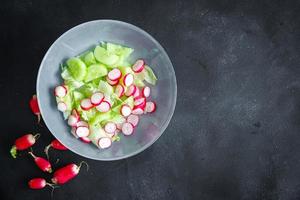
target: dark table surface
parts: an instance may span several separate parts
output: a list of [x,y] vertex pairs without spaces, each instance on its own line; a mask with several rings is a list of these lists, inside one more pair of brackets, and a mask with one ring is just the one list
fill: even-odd
[[178,86],[178,96],[176,110],[169,126],[159,140],[147,150],[131,158],[112,162],[102,162],[89,160],[69,152],[50,152],[52,160],[60,159],[55,168],[70,162],[88,161],[91,169],[87,172],[83,168],[77,178],[54,192],[53,199],[120,199],[124,200],[141,199],[166,199],[245,200],[268,199],[293,200],[300,199],[300,21],[300,1],[230,1],[226,0],[188,1],[124,1],[118,0],[98,1],[60,0],[55,1],[9,0],[0,2],[0,51],[1,58],[0,89],[1,93],[0,158],[1,162],[0,179],[0,199],[50,199],[50,189],[34,191],[28,189],[27,182],[31,177],[52,177],[42,173],[34,166],[31,158],[24,153],[15,161],[9,156],[9,149],[15,138],[27,132],[39,132],[43,134],[33,149],[40,156],[44,146],[53,138],[45,126],[36,126],[36,119],[29,110],[28,102],[35,89],[36,78],[39,65],[48,48],[58,36],[74,26],[87,21],[98,19],[115,19],[125,21],[141,27],[157,39],[167,51],[174,65]]

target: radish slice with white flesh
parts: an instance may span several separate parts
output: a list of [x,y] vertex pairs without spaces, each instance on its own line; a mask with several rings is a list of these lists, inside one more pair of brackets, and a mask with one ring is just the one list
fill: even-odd
[[145,97],[149,97],[150,95],[150,91],[151,93],[150,87],[146,86],[145,86],[142,91],[143,96]]
[[127,89],[125,93],[125,94],[127,97],[131,96],[136,92],[136,88],[138,88],[134,85],[130,85]]
[[144,112],[145,111],[141,108],[136,108],[132,110],[132,114],[139,115],[143,114]]
[[115,89],[115,94],[119,97],[123,96],[125,90],[123,86],[121,85],[117,85]]
[[127,136],[132,134],[134,129],[133,125],[130,123],[127,122],[123,124],[122,129],[122,133]]
[[138,59],[132,67],[132,70],[136,73],[142,72],[144,68],[145,63],[144,60],[139,59],[139,61]]
[[63,97],[66,96],[67,92],[67,88],[64,86],[57,86],[55,89],[54,94],[55,92],[55,96],[59,97]]
[[137,86],[136,89],[136,90],[134,94],[133,95],[134,99],[135,98],[139,96],[140,96],[140,90]]
[[129,73],[125,75],[123,80],[123,84],[128,87],[129,86],[133,84],[134,80],[134,78],[132,74]]
[[80,137],[80,140],[85,143],[90,143],[92,141],[87,137]]
[[97,110],[101,112],[105,112],[109,111],[111,107],[110,103],[104,100],[104,101],[101,102],[96,108]]
[[77,123],[79,119],[75,116],[74,115],[70,115],[68,119],[68,125],[72,126],[76,126]]
[[84,121],[80,121],[78,122],[77,122],[76,126],[78,127],[82,126],[87,127],[89,127],[88,123]]
[[72,127],[71,130],[72,135],[76,138],[78,138],[78,136],[76,134],[76,130],[77,128],[76,127]]
[[67,109],[67,105],[63,102],[58,102],[57,107],[58,110],[62,112],[66,111]]
[[115,68],[109,72],[107,76],[109,80],[114,81],[115,81],[121,78],[122,74],[120,70],[117,68]]
[[90,99],[83,99],[80,104],[81,108],[84,110],[88,110],[92,108],[93,106],[93,104],[92,104]]
[[110,147],[112,143],[111,138],[107,137],[102,137],[100,138],[99,138],[98,142],[98,146],[103,149]]
[[146,99],[143,97],[139,97],[137,98],[136,98],[134,102],[134,106],[139,107],[144,107],[146,102]]
[[114,86],[118,84],[119,83],[119,79],[118,79],[114,81],[110,80],[107,76],[106,79],[106,81],[112,86]]
[[104,128],[104,130],[108,133],[114,133],[116,129],[116,124],[112,122],[108,122],[108,124],[107,122]]
[[132,114],[127,117],[127,122],[131,123],[135,128],[139,122],[139,117],[136,115]]
[[156,103],[154,102],[150,102],[152,101],[146,103],[145,111],[149,113],[153,113],[156,109]]
[[77,127],[76,131],[76,135],[79,137],[87,137],[88,136],[90,132],[88,127],[82,126],[78,127]]
[[78,120],[79,122],[80,116],[77,110],[75,109],[73,109],[71,113],[71,115],[75,116]]
[[98,92],[97,92],[93,94],[90,99],[92,104],[96,106],[100,104],[103,100],[104,99],[104,95],[102,93]]
[[132,110],[131,109],[128,105],[122,105],[121,108],[121,114],[125,117],[129,116],[130,115]]

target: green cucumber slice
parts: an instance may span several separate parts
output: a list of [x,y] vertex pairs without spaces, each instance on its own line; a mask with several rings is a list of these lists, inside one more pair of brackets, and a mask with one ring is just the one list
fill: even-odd
[[106,51],[107,50],[99,46],[96,46],[95,50],[94,51],[94,55],[97,61],[98,61],[106,65],[111,66],[118,62],[119,58],[117,55],[114,54],[110,54]]
[[87,66],[91,65],[96,63],[96,58],[95,60],[94,53],[92,52],[87,53],[84,57],[84,61]]
[[104,65],[100,64],[94,64],[90,65],[87,69],[87,73],[84,79],[85,82],[88,82],[101,77],[106,76],[108,72],[106,67]]
[[86,74],[86,67],[85,63],[78,58],[74,57],[75,58],[71,58],[67,61],[68,69],[69,72],[75,80],[80,81],[82,81],[84,78]]

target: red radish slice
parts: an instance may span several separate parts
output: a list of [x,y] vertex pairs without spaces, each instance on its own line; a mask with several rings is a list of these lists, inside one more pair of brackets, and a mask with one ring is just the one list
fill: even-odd
[[146,86],[145,86],[142,91],[143,96],[145,97],[149,97],[150,95],[151,90],[150,87]]
[[131,123],[135,128],[139,122],[139,117],[136,115],[132,114],[128,116],[127,121],[127,122]]
[[65,112],[67,109],[67,105],[63,102],[58,102],[57,107],[58,110],[62,112]]
[[66,96],[67,92],[67,90],[65,86],[57,86],[55,89],[54,94],[55,92],[55,96],[59,97],[63,97]]
[[115,94],[119,97],[123,96],[125,90],[123,86],[121,85],[117,85],[115,89]]
[[108,102],[104,100],[105,101],[101,101],[103,102],[97,106],[96,109],[101,112],[106,112],[110,110],[111,106],[112,105]]
[[98,92],[97,92],[93,94],[90,99],[92,104],[96,106],[100,104],[104,98],[104,95],[102,93]]
[[136,98],[134,102],[134,106],[138,107],[142,107],[141,108],[145,106],[146,100],[144,97],[140,97]]
[[124,135],[128,135],[127,136],[132,134],[134,129],[133,125],[131,123],[125,122],[127,123],[124,123],[122,127],[122,131]]
[[136,73],[138,73],[142,71],[143,71],[145,63],[144,60],[140,60],[142,59],[138,60],[137,60],[135,64],[132,66],[132,70]]
[[87,137],[80,137],[80,140],[85,143],[90,143],[92,141]]
[[140,96],[140,90],[137,86],[136,89],[136,90],[133,96],[135,98]]
[[123,84],[128,87],[129,86],[133,84],[134,78],[132,74],[129,73],[125,75],[123,80]]
[[129,116],[130,115],[132,110],[131,109],[128,105],[122,105],[121,108],[121,114],[125,117]]
[[90,132],[88,127],[82,126],[78,127],[77,127],[76,131],[76,135],[79,137],[87,137],[88,136]]
[[152,101],[146,103],[145,111],[149,113],[153,113],[156,109],[156,103],[154,102],[150,102]]
[[104,130],[108,133],[114,133],[116,129],[116,124],[112,122],[108,122],[108,124],[107,122],[104,128]]
[[114,81],[110,80],[107,76],[106,78],[107,82],[112,86],[114,86],[118,84],[119,83],[119,79],[118,79]]
[[115,68],[109,72],[107,76],[109,80],[110,79],[111,81],[115,81],[121,78],[122,74],[120,70],[117,68]]
[[78,120],[79,122],[80,116],[79,112],[75,109],[73,109],[71,113],[71,115],[75,116]]
[[18,149],[19,150],[23,150],[27,149],[35,144],[36,140],[39,138],[40,134],[33,135],[31,134],[26,134],[16,139],[14,144],[10,150],[10,152],[13,158],[16,158]]
[[111,138],[107,137],[103,137],[99,139],[98,144],[100,148],[104,149],[110,147],[112,143]]
[[70,115],[68,119],[68,125],[72,126],[76,126],[77,122],[78,122],[78,118],[72,115]]
[[125,93],[125,94],[127,97],[131,96],[136,92],[136,88],[138,88],[134,85],[130,85],[127,89]]
[[92,108],[93,106],[93,104],[92,104],[90,99],[83,99],[80,104],[81,108],[84,110],[88,110]]
[[135,108],[134,110],[133,108],[132,114],[139,115],[143,114],[144,112],[145,111],[141,108]]
[[34,94],[30,100],[29,104],[32,111],[37,117],[38,119],[38,123],[40,122],[41,116],[41,115],[37,99],[37,96],[35,95]]
[[88,123],[84,121],[80,121],[78,122],[77,122],[76,126],[78,127],[82,126],[87,127],[89,127]]

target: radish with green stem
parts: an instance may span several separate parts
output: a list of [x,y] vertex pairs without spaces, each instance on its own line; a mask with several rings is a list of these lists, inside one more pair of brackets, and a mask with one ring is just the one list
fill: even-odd
[[34,145],[37,139],[39,138],[40,134],[33,135],[31,134],[27,134],[15,140],[15,142],[10,151],[11,154],[13,158],[16,158],[17,154],[17,151],[25,150],[29,148]]

